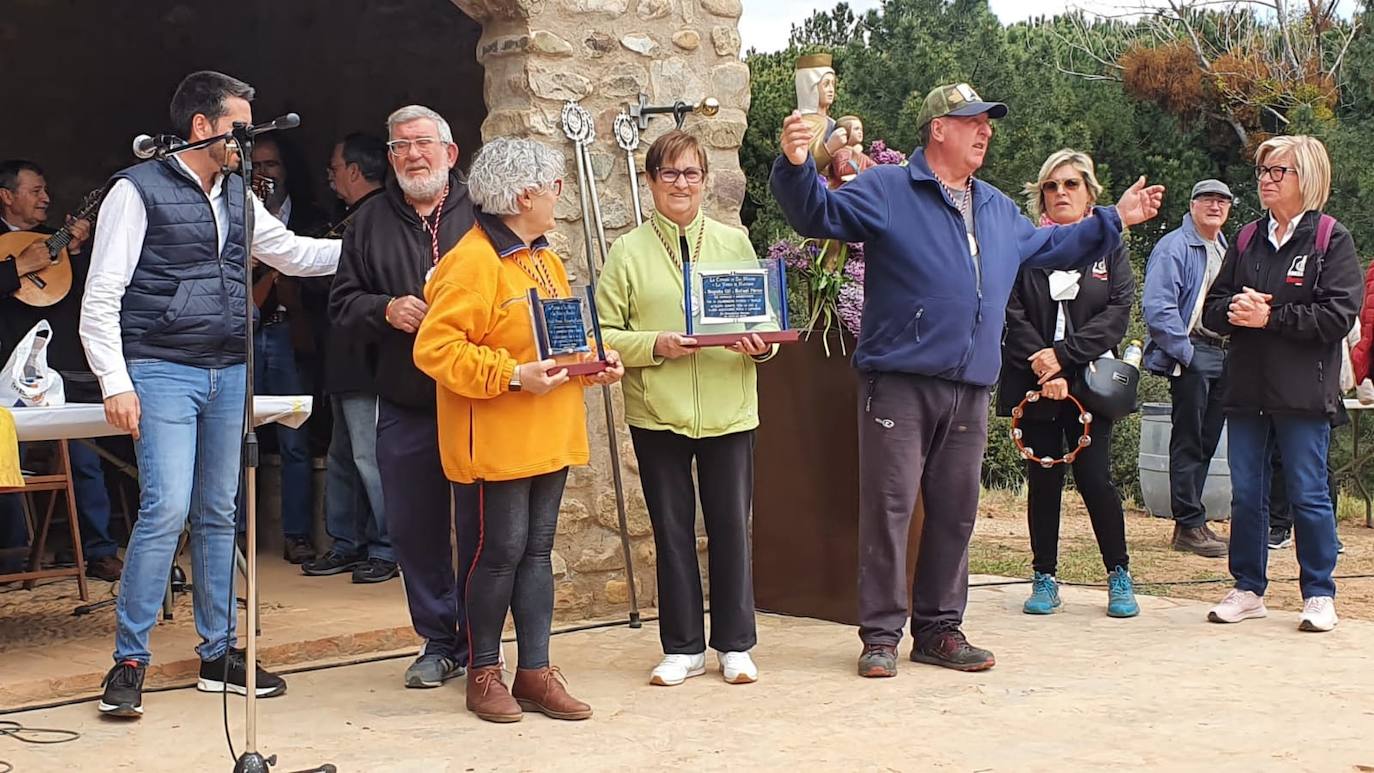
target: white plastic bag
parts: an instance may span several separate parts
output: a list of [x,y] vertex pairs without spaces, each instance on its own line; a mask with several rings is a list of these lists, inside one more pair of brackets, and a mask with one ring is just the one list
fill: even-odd
[[51,327],[46,320],[41,320],[25,336],[9,357],[0,376],[0,405],[11,406],[18,404],[31,407],[46,407],[66,404],[62,379],[59,373],[47,365],[47,348],[52,335]]
[[1343,341],[1342,349],[1341,368],[1339,386],[1343,395],[1356,388],[1351,353],[1353,349],[1359,342],[1361,337],[1359,320],[1357,319],[1347,336]]

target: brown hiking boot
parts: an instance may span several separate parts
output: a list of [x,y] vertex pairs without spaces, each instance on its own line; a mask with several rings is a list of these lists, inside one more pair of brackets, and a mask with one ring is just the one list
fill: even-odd
[[523,713],[520,706],[507,689],[502,680],[502,671],[499,665],[469,670],[466,689],[466,707],[480,718],[487,721],[501,723],[519,722],[522,718]]
[[1229,539],[1226,537],[1218,534],[1210,528],[1210,523],[1204,523],[1203,529],[1209,537],[1218,542],[1229,547]]
[[1203,557],[1216,558],[1226,556],[1228,549],[1227,544],[1212,537],[1205,527],[1185,528],[1176,523],[1172,540],[1172,546],[1174,550],[1182,552],[1190,552]]
[[897,676],[897,646],[875,643],[865,643],[864,648],[858,661],[858,673],[861,677],[870,678],[888,678]]
[[552,718],[564,720],[584,720],[590,718],[593,712],[589,705],[574,698],[567,692],[560,670],[556,667],[547,667],[540,669],[517,669],[511,692],[521,708],[528,711],[536,711]]

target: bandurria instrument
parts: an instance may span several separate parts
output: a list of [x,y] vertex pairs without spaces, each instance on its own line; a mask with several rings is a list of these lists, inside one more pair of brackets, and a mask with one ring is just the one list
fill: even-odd
[[[13,293],[13,297],[31,306],[38,307],[52,306],[62,300],[71,289],[73,278],[72,270],[67,248],[73,240],[70,224],[49,235],[32,231],[14,231],[0,235],[0,258],[13,259],[36,242],[43,242],[50,257],[50,265],[35,272],[27,273],[20,277],[20,288]],[[70,217],[71,222],[85,220],[94,225],[95,217],[107,189],[103,187],[87,194],[78,210]]]

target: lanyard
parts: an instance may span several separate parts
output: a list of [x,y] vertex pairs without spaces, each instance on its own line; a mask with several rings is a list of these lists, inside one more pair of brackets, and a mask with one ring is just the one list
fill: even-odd
[[444,204],[450,188],[446,186],[439,198],[434,213],[434,221],[432,226],[427,216],[421,216],[422,223],[431,236],[432,258],[432,266],[437,264],[440,258],[439,245],[439,230]]

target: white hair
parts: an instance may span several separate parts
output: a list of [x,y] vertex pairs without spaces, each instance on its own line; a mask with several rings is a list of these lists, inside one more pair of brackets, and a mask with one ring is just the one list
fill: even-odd
[[388,138],[393,138],[396,127],[416,120],[427,119],[433,121],[436,125],[439,137],[443,142],[453,144],[453,138],[451,127],[445,119],[432,109],[419,105],[408,105],[393,112],[387,119]]
[[468,177],[469,194],[474,204],[490,215],[519,215],[520,211],[517,200],[522,193],[534,189],[543,189],[551,186],[564,172],[565,158],[561,151],[534,140],[521,138],[496,138],[485,144],[477,154],[471,166]]

